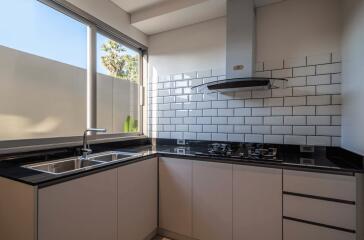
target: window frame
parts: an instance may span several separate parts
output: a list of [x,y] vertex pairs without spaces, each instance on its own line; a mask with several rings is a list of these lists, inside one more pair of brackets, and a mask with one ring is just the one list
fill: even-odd
[[[138,118],[139,132],[131,133],[119,133],[90,136],[90,143],[96,143],[111,142],[135,139],[138,138],[146,138],[143,133],[144,119],[143,121],[144,95],[144,87],[145,81],[143,59],[147,59],[148,48],[144,45],[140,43],[100,20],[65,0],[36,0],[41,3],[42,3],[55,10],[84,24],[94,32],[92,41],[96,42],[96,33],[99,33],[130,48],[139,53],[139,71],[140,75],[139,90],[140,88],[138,105],[139,111]],[[7,154],[17,152],[21,152],[52,149],[63,147],[74,147],[82,144],[82,131],[80,135],[74,136],[60,137],[38,138],[8,140],[0,141],[0,154]],[[90,54],[95,56],[95,60],[91,61],[95,72],[95,79],[97,71],[96,56],[95,54]],[[96,47],[94,46],[92,50],[96,52]]]

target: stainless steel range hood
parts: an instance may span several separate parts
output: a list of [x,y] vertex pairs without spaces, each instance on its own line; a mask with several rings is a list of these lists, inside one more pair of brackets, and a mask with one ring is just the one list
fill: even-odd
[[209,90],[225,91],[234,91],[255,90],[268,89],[276,87],[278,86],[273,82],[285,80],[287,79],[274,78],[255,77],[255,25],[255,4],[254,0],[227,0],[227,28],[226,51],[226,80],[211,82],[204,84]]

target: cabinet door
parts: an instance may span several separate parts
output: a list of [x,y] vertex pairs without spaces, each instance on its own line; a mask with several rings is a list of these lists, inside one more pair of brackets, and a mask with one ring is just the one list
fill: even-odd
[[78,240],[82,239],[93,240],[117,240],[117,169],[107,171],[80,178],[48,187],[40,189],[38,203],[39,207],[38,220],[38,240]]
[[149,159],[118,168],[118,240],[142,240],[146,238],[156,230],[157,228],[158,187],[157,185],[158,179],[157,158],[153,159]]
[[166,230],[190,237],[192,236],[192,169],[193,161],[184,159],[160,158],[159,167],[159,227]]
[[282,169],[276,169],[238,165],[234,165],[233,176],[233,189],[234,193],[233,204],[234,240],[243,240],[247,239],[256,240],[263,240],[267,239],[274,240],[282,240]]
[[214,163],[210,162],[194,161],[193,164],[193,237],[202,240],[232,240],[232,164]]

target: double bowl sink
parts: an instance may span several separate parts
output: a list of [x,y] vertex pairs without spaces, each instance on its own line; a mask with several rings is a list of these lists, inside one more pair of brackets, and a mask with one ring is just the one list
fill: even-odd
[[136,157],[141,155],[136,153],[120,152],[112,151],[114,152],[108,152],[97,154],[93,154],[89,155],[87,159],[82,159],[79,157],[70,158],[66,159],[47,162],[27,165],[23,166],[23,167],[41,172],[53,174],[62,174],[79,171],[86,170],[113,162],[121,162],[129,160]]

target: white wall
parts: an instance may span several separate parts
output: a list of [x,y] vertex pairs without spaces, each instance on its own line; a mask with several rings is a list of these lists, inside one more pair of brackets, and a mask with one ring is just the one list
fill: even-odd
[[168,74],[215,68],[225,68],[226,56],[226,49],[225,45],[226,39],[226,18],[221,18],[205,22],[182,28],[154,35],[150,36],[149,41],[149,58],[150,68],[157,72],[160,76]]
[[343,120],[342,135],[343,133],[342,144],[343,147],[358,153],[364,155],[364,74],[364,1],[360,0],[345,0],[345,21],[343,35]]
[[293,57],[316,55],[328,52],[336,52],[340,51],[341,23],[341,11],[340,4],[341,0],[287,0],[280,3],[270,5],[257,9],[257,61],[265,61],[278,58]]
[[[264,61],[294,57],[310,56],[340,51],[340,37],[341,25],[340,0],[287,0],[280,3],[274,4],[259,8],[257,8],[256,19],[257,17],[257,61]],[[220,18],[214,20],[154,35],[149,37],[150,66],[160,75],[202,70],[211,69],[225,69],[226,55],[226,18]]]
[[142,32],[137,29],[130,24],[130,15],[122,9],[110,1],[108,0],[66,0],[81,9],[113,27],[126,35],[143,44],[147,46],[148,45],[147,36]]

